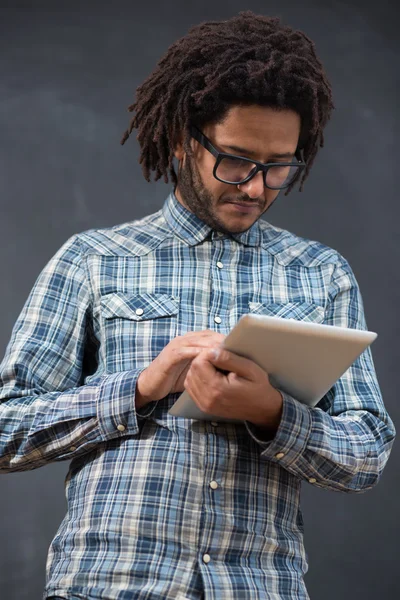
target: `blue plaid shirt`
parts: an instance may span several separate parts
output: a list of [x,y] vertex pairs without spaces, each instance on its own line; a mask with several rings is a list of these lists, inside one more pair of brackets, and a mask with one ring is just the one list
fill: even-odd
[[171,193],[160,211],[143,219],[110,228],[86,231],[69,239],[41,272],[15,326],[0,369],[0,471],[10,472],[34,469],[53,461],[72,460],[66,480],[67,512],[49,549],[45,596],[58,595],[68,598],[120,600],[308,599],[303,577],[308,568],[299,502],[301,482],[339,492],[363,492],[375,486],[388,458],[396,430],[383,405],[369,349],[365,352],[313,409],[284,394],[282,422],[272,440],[250,424],[212,423],[173,417],[167,411],[180,394],[173,394],[135,411],[135,387],[138,376],[173,338],[189,331],[211,329],[227,334],[245,312],[265,314],[361,329],[366,328],[359,289],[348,263],[335,251],[259,220],[246,232],[229,236],[216,232],[183,207]]

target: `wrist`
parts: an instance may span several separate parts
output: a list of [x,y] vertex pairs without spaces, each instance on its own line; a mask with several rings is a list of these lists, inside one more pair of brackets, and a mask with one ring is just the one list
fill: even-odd
[[139,409],[143,407],[152,401],[150,397],[149,399],[143,392],[143,371],[142,371],[139,376],[136,383],[135,396],[135,409]]
[[279,390],[273,388],[273,392],[269,397],[267,403],[264,403],[262,408],[258,413],[256,417],[249,422],[260,428],[275,432],[278,430],[282,418],[283,410],[283,397]]

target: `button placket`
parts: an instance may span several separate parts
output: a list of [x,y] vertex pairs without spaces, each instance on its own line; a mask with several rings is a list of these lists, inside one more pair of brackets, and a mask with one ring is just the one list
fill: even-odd
[[204,437],[202,474],[202,481],[205,488],[204,501],[204,518],[202,530],[199,537],[199,549],[200,553],[199,560],[206,566],[209,562],[211,568],[215,557],[213,554],[218,546],[219,537],[216,525],[223,517],[225,511],[224,476],[226,472],[229,460],[229,441],[222,436],[217,436],[212,427],[211,423],[219,424],[215,421],[210,421],[211,426],[208,431]]
[[229,263],[231,252],[229,241],[224,239],[227,237],[223,234],[218,235],[219,232],[213,232],[213,243],[211,255],[211,274],[214,281],[212,285],[212,292],[210,302],[210,318],[215,324],[220,325],[226,322],[228,319],[226,312],[229,307],[228,298],[231,294],[230,290],[231,284],[230,280]]

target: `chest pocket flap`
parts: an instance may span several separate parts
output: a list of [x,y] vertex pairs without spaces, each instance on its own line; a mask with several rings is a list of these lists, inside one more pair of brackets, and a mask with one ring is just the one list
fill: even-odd
[[302,321],[310,321],[319,323],[323,322],[325,314],[324,308],[322,306],[308,302],[269,303],[249,302],[249,309],[252,314],[262,314],[270,316],[274,316],[282,318],[291,319]]
[[101,300],[101,306],[102,314],[106,319],[123,318],[138,321],[142,321],[152,319],[177,315],[179,310],[179,299],[167,294],[159,293],[125,294],[120,292],[115,292],[103,296]]

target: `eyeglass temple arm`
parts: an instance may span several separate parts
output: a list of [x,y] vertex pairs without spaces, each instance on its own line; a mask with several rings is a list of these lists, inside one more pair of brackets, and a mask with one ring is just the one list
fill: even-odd
[[211,152],[216,159],[220,153],[218,151],[212,144],[208,138],[196,127],[192,125],[190,128],[190,133],[194,139],[200,143],[201,145]]

